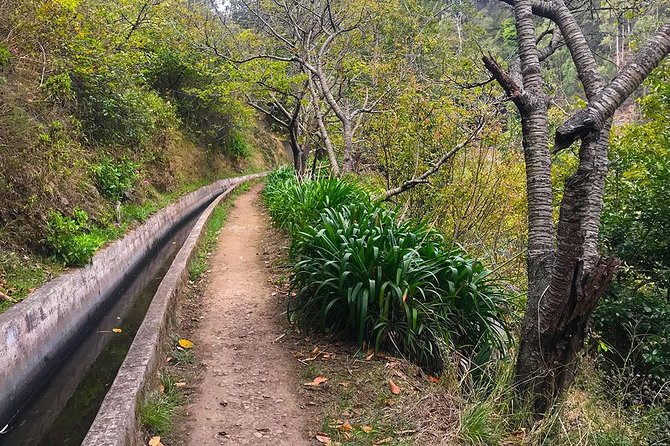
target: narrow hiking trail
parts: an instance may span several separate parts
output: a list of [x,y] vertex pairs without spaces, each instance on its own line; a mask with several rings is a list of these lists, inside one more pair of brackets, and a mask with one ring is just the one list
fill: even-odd
[[201,303],[201,319],[193,334],[197,354],[203,365],[202,375],[194,399],[187,408],[188,413],[182,430],[188,446],[225,445],[286,445],[296,446],[314,444],[308,440],[308,416],[301,407],[299,397],[295,392],[299,371],[290,351],[274,342],[284,332],[277,320],[277,305],[271,298],[273,290],[268,281],[270,275],[262,257],[267,242],[272,235],[260,203],[262,185],[258,185],[237,199],[219,236],[218,247],[210,259],[210,280]]

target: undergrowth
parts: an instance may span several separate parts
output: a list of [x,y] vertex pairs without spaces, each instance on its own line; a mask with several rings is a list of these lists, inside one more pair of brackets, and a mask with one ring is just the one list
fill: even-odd
[[292,252],[294,260],[292,286],[297,295],[291,306],[292,314],[298,323],[351,336],[362,346],[370,345],[377,351],[397,352],[417,362],[429,373],[440,374],[444,368],[444,360],[452,347],[476,364],[483,364],[494,352],[505,353],[508,338],[505,329],[506,298],[491,279],[490,274],[479,261],[468,257],[463,250],[450,244],[425,221],[401,220],[394,210],[372,200],[363,188],[352,182],[333,178],[323,178],[301,182],[284,169],[272,174],[267,181],[264,198],[274,221],[290,233],[293,243]]
[[[292,242],[291,259],[295,297],[287,297],[294,321],[327,334],[310,342],[300,330],[295,342],[305,352],[323,351],[323,359],[305,363],[303,380],[310,381],[317,376],[328,377],[328,384],[321,390],[321,431],[336,444],[347,446],[373,444],[449,446],[453,445],[486,446],[641,446],[670,444],[667,412],[657,406],[631,403],[631,389],[618,385],[612,389],[592,353],[582,356],[577,383],[540,421],[515,398],[513,356],[504,327],[508,318],[506,300],[482,264],[446,241],[425,222],[399,219],[395,210],[370,200],[361,186],[346,180],[324,179],[298,181],[290,169],[283,169],[270,175],[263,196],[275,224],[287,230]],[[338,351],[314,348],[312,342],[326,342],[343,337],[358,341],[357,350]],[[439,379],[431,375],[436,365],[427,359],[437,350],[444,363]],[[405,361],[392,358],[387,353],[403,356],[423,368],[417,371]],[[402,389],[397,395],[389,391],[389,378]]]
[[99,233],[93,232],[89,222],[89,215],[84,211],[78,209],[74,211],[72,218],[65,216],[58,212],[53,211],[49,213],[46,243],[56,257],[67,265],[81,266],[89,263],[96,250],[103,244],[105,240]]
[[161,374],[161,386],[158,391],[148,397],[146,401],[142,403],[139,409],[140,420],[143,426],[148,430],[150,434],[162,435],[168,433],[173,427],[175,418],[181,409],[184,397],[177,386],[179,380],[175,377],[169,374]]

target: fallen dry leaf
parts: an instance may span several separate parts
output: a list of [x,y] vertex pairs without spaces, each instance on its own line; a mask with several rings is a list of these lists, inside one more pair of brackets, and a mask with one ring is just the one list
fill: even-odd
[[161,441],[160,442],[161,438],[160,436],[155,436],[150,439],[148,443],[148,446],[164,446],[162,442]]
[[318,441],[323,444],[331,444],[332,439],[325,434],[321,433],[320,433],[315,436],[317,440]]
[[373,429],[372,426],[366,425],[364,426],[362,426],[362,430],[366,433],[368,434],[372,432]]
[[112,331],[114,333],[122,333],[123,330],[120,328],[113,328]]
[[432,376],[433,375],[428,375],[428,380],[433,383],[438,383],[440,382],[440,378]]
[[328,381],[328,378],[327,378],[323,376],[317,376],[313,381],[303,384],[306,386],[318,386]]
[[353,428],[351,424],[347,421],[348,422],[344,422],[337,426],[337,429],[342,432],[347,432],[352,430]]
[[175,383],[175,387],[184,387],[186,386],[186,382],[182,381],[183,382],[179,382]]
[[397,395],[401,393],[401,389],[392,381],[394,380],[389,379],[388,382],[389,388],[392,394]]
[[378,440],[373,443],[374,445],[378,445],[382,444],[389,443],[393,440],[392,439],[391,437],[386,437],[386,438]]
[[183,348],[188,349],[193,348],[194,344],[193,342],[187,339],[179,339],[178,342],[179,346]]

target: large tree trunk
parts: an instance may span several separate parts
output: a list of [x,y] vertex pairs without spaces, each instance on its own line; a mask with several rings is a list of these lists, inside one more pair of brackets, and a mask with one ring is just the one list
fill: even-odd
[[617,263],[615,259],[603,260],[597,256],[597,238],[607,166],[606,151],[609,133],[609,126],[606,131],[592,135],[582,141],[580,152],[580,164],[577,171],[566,181],[557,230],[557,244],[548,286],[539,296],[529,297],[518,358],[516,374],[516,385],[522,395],[530,396],[535,414],[544,414],[559,395],[563,394],[574,381],[578,355],[584,343],[585,331],[590,316],[613,276]]
[[354,169],[353,144],[353,128],[350,120],[343,121],[343,138],[344,142],[343,146],[343,157],[342,170],[343,174],[353,173]]
[[[607,166],[607,154],[612,117],[616,110],[670,51],[670,24],[664,25],[631,62],[607,86],[601,78],[593,55],[574,16],[562,0],[502,0],[514,7],[522,86],[518,85],[514,76],[507,75],[490,56],[483,59],[486,66],[517,106],[522,119],[523,141],[526,164],[528,203],[528,300],[522,328],[515,378],[516,387],[523,399],[530,402],[536,414],[542,416],[574,381],[578,355],[583,347],[586,327],[592,313],[618,267],[617,259],[603,259],[598,254],[597,248]],[[556,132],[555,146],[558,151],[581,139],[578,170],[566,181],[556,231],[552,221],[551,164],[548,149],[547,103],[544,97],[533,14],[549,18],[559,27],[576,67],[588,100],[588,107],[567,120]]]

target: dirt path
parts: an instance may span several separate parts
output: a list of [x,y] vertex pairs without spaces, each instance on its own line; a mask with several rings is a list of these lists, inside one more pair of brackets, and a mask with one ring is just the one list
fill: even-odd
[[283,333],[276,316],[276,306],[270,298],[273,290],[268,282],[269,274],[262,259],[264,238],[269,237],[267,219],[262,213],[259,201],[260,186],[256,186],[249,192],[238,198],[219,237],[219,247],[211,259],[211,278],[202,303],[203,317],[194,333],[197,354],[204,364],[204,373],[194,402],[189,405],[186,429],[187,444],[194,446],[221,445],[286,445],[296,446],[312,444],[307,438],[307,415],[300,405],[299,398],[292,392],[299,376],[295,361],[287,349],[273,342]]

